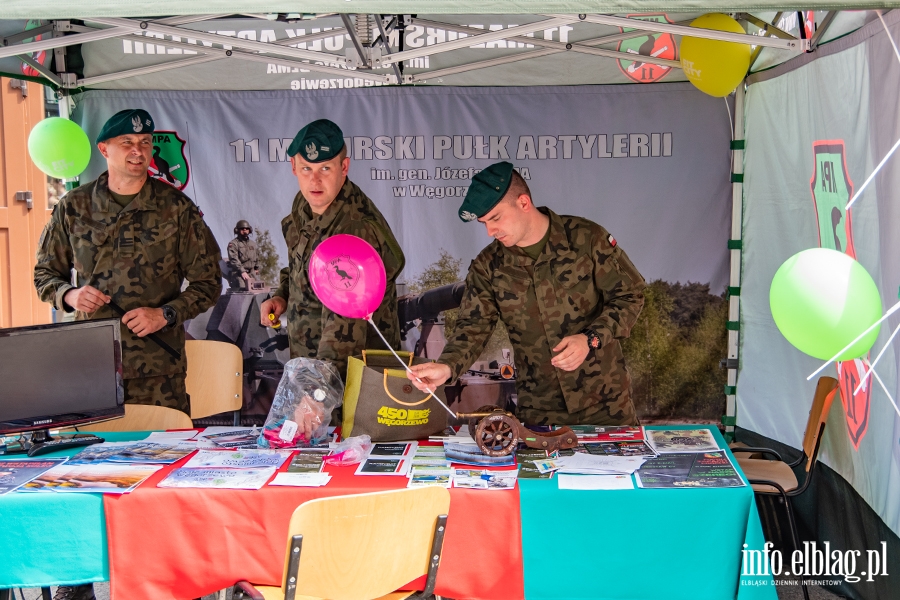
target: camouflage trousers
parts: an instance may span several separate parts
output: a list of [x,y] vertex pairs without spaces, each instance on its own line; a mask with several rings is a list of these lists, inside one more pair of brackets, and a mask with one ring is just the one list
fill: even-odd
[[604,401],[592,405],[580,411],[570,413],[563,408],[556,410],[543,410],[522,406],[517,406],[516,415],[523,423],[531,425],[588,425],[611,426],[640,425],[634,407],[629,395]]
[[184,372],[173,375],[128,379],[124,380],[124,398],[126,404],[142,404],[162,406],[179,410],[189,415],[190,411],[189,397],[186,391]]

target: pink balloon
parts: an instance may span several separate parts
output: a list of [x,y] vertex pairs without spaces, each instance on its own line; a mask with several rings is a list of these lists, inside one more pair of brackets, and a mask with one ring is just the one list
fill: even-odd
[[386,287],[386,273],[382,259],[376,251],[367,241],[349,234],[338,234],[326,239],[319,244],[310,257],[309,270],[310,283],[315,294],[326,307],[343,317],[367,319],[377,310],[383,299]]

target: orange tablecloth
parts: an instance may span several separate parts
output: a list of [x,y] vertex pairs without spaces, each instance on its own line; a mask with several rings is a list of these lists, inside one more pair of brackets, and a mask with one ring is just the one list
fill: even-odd
[[[157,483],[186,460],[163,469],[129,495],[104,497],[107,530],[112,600],[161,599],[190,600],[230,586],[242,579],[264,585],[281,585],[289,517],[298,505],[316,498],[402,488],[408,479],[394,476],[353,476],[356,467],[325,467],[333,479],[322,488],[263,487],[260,491],[156,488]],[[451,506],[435,594],[456,599],[514,600],[524,598],[524,586],[518,486],[514,491],[451,490]],[[403,523],[397,523],[397,536],[403,536]]]

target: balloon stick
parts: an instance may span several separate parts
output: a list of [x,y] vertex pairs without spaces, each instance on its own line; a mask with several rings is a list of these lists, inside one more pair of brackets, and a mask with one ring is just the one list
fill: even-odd
[[[418,382],[422,383],[421,379],[417,377],[409,367],[394,350],[381,333],[370,315],[367,319],[376,331],[386,346],[397,359],[407,372],[413,375]],[[454,418],[458,418],[457,414],[452,411],[448,406],[435,395],[433,391],[426,387],[426,391]]]
[[873,368],[872,373],[873,375],[879,383],[895,409],[899,417],[900,415],[900,409],[894,400],[884,383],[878,375],[877,373]]
[[878,173],[884,165],[891,157],[900,145],[900,138],[889,151],[878,165],[869,176],[847,204],[844,210],[849,210],[872,180]]
[[817,375],[829,365],[836,360],[845,352],[877,326],[900,308],[900,301],[893,306],[879,319],[838,352],[828,361],[807,377],[807,380],[810,380]]
[[868,371],[864,375],[856,389],[853,391],[854,397],[861,390],[870,374],[874,369],[875,366],[879,361],[889,346],[900,330],[900,324],[893,332],[875,359],[871,364]]

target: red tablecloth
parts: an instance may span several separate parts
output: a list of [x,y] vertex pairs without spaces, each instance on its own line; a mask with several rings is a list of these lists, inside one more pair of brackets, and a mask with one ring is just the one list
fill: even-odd
[[[353,476],[356,467],[325,467],[333,479],[322,488],[264,487],[260,491],[156,488],[156,484],[184,461],[163,469],[129,495],[104,497],[107,528],[112,600],[167,599],[190,600],[230,586],[242,579],[265,585],[281,585],[289,518],[297,505],[316,498],[401,488],[407,485],[406,477],[386,476]],[[435,594],[456,599],[514,600],[524,598],[518,486],[514,491],[486,491],[451,489],[451,506]],[[403,536],[402,523],[397,526],[397,536]]]

